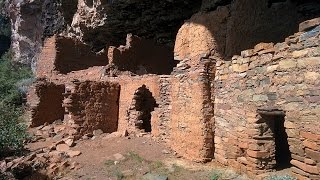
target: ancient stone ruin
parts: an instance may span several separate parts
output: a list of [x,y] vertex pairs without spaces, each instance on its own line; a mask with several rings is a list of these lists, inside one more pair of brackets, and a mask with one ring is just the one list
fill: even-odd
[[176,36],[174,49],[150,39],[132,34],[128,34],[124,45],[112,46],[112,41],[98,52],[93,52],[91,47],[78,39],[58,34],[45,39],[36,66],[37,81],[30,90],[28,100],[31,111],[31,126],[37,126],[60,119],[75,129],[74,135],[79,138],[98,129],[106,133],[119,132],[134,135],[149,133],[156,140],[165,144],[184,158],[201,162],[215,160],[223,164],[245,172],[252,176],[290,167],[299,179],[318,179],[320,175],[320,43],[320,9],[318,1],[307,1],[263,0],[258,3],[253,0],[235,0],[221,5],[213,10],[202,11],[195,14],[181,26]]

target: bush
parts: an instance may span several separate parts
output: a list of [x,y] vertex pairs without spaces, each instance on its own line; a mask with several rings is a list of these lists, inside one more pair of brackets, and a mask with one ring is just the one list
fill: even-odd
[[297,180],[297,178],[292,177],[288,175],[283,175],[285,176],[271,176],[266,178],[266,180]]
[[24,66],[20,66],[16,64],[15,65],[11,63],[10,57],[10,53],[6,53],[0,60],[0,98],[4,104],[11,104],[16,106],[18,107],[22,105],[23,99],[24,94],[20,92],[18,87],[19,83],[23,82],[22,80],[26,79],[30,79],[32,77],[32,73],[31,69]]
[[18,120],[21,114],[21,110],[13,106],[7,105],[9,104],[0,103],[0,156],[4,156],[11,155],[11,153],[15,151],[19,152],[23,147],[23,142],[27,137],[26,129],[26,125]]
[[217,180],[221,179],[222,175],[222,172],[218,170],[213,170],[215,171],[212,171],[210,176],[210,180]]
[[[4,156],[11,155],[12,151],[18,152],[23,148],[23,144],[24,140],[27,136],[26,129],[26,125],[18,118],[22,115],[22,111],[23,97],[25,96],[21,91],[21,87],[25,88],[25,84],[29,84],[21,80],[30,78],[32,74],[31,69],[25,67],[12,64],[10,60],[10,53],[6,53],[0,60],[0,156]],[[18,85],[20,88],[19,90]]]

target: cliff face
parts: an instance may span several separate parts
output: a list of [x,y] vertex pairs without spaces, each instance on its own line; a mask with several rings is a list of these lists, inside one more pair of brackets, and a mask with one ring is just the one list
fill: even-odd
[[147,39],[150,39],[173,48],[175,37],[181,25],[201,8],[201,1],[187,0],[162,0],[158,1],[140,0],[43,0],[29,0],[25,1],[13,0],[9,0],[9,9],[12,26],[12,44],[14,56],[14,60],[26,64],[30,64],[34,66],[45,38],[59,33],[65,36],[74,37],[91,46],[92,50],[99,51],[107,46],[117,46],[125,43],[126,34],[131,33]]
[[11,45],[13,50],[14,60],[25,64],[34,64],[31,62],[35,62],[42,46],[43,39],[56,33],[61,32],[65,29],[67,23],[70,18],[69,13],[63,13],[69,11],[63,11],[67,5],[55,0],[43,0],[25,1],[11,0],[8,5],[10,20],[11,18],[12,41]]
[[[93,51],[97,52],[102,50],[109,46],[118,46],[125,43],[126,35],[131,33],[145,39],[152,40],[159,44],[167,46],[173,50],[174,43],[180,27],[194,14],[200,11],[197,16],[219,11],[218,6],[225,6],[234,14],[235,20],[239,16],[243,17],[251,22],[256,21],[251,25],[247,25],[247,21],[244,22],[248,27],[253,26],[261,22],[270,23],[268,20],[282,12],[281,8],[281,4],[291,4],[292,10],[299,16],[294,16],[298,22],[315,17],[319,14],[319,2],[312,0],[264,0],[268,5],[264,11],[271,12],[264,18],[260,19],[254,18],[259,15],[251,15],[258,10],[250,10],[256,6],[253,6],[246,9],[233,8],[236,7],[245,6],[246,0],[237,1],[227,0],[162,0],[155,1],[145,0],[8,0],[8,10],[12,26],[12,43],[14,60],[26,64],[30,64],[34,67],[45,38],[57,34],[75,38],[84,43],[90,46]],[[211,29],[206,24],[214,24],[210,18],[206,22],[202,23],[207,29]],[[280,18],[283,19],[291,15],[285,14]],[[283,27],[283,25],[278,24],[275,29]],[[231,36],[233,31],[234,30],[229,28]],[[231,47],[227,51],[235,51]],[[238,35],[238,29],[233,34]],[[251,29],[252,33],[258,30]],[[244,13],[237,15],[238,11]],[[241,47],[243,41],[239,41]],[[240,21],[234,20],[235,24]],[[264,31],[261,28],[257,31]],[[292,32],[288,32],[287,34],[292,34]]]

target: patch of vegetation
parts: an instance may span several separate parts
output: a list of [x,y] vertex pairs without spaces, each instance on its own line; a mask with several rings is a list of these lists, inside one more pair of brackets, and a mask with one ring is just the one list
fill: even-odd
[[116,170],[115,175],[117,178],[117,180],[121,180],[124,179],[124,175],[123,174],[120,170]]
[[276,176],[271,176],[266,178],[265,180],[297,180],[297,178],[287,175],[282,176],[278,176],[274,175]]
[[180,173],[184,171],[185,169],[182,167],[176,164],[173,164],[172,167],[174,169],[174,173]]
[[222,178],[222,174],[224,174],[222,172],[218,170],[215,170],[211,172],[210,176],[210,180],[218,180]]
[[7,52],[0,60],[0,102],[7,104],[16,105],[14,106],[19,107],[22,105],[24,96],[26,92],[26,88],[25,87],[31,84],[33,80],[32,79],[32,73],[31,69],[25,66],[14,64],[11,61],[11,57],[10,52]]
[[156,161],[151,164],[152,169],[158,169],[163,167],[165,165],[160,161]]
[[143,158],[138,154],[132,151],[130,151],[127,156],[127,157],[136,161],[140,162],[140,163],[144,161],[144,158]]
[[114,161],[112,160],[106,160],[104,164],[108,166],[110,166],[114,165]]
[[[26,132],[26,126],[20,118],[23,112],[23,106],[24,98],[25,94],[23,86],[28,86],[24,83],[21,83],[21,80],[30,78],[32,75],[30,68],[25,67],[14,64],[11,62],[10,53],[6,53],[0,60],[0,156],[4,156],[11,155],[10,152],[19,152],[23,147],[23,143],[25,139],[28,136]],[[17,86],[19,83],[19,87]]]

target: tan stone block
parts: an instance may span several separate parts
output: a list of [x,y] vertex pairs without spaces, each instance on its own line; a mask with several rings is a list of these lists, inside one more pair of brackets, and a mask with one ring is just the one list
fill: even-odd
[[297,62],[293,60],[289,59],[290,60],[283,60],[279,62],[279,68],[282,69],[288,69],[295,68],[297,66]]
[[300,50],[292,52],[292,57],[294,58],[298,58],[306,56],[309,52],[309,50],[307,49],[302,49],[304,50]]
[[241,65],[237,64],[233,64],[232,67],[233,71],[242,73],[243,72],[247,71],[249,68],[248,64],[243,64]]
[[316,162],[315,161],[311,159],[305,158],[304,161],[306,164],[312,165],[316,165]]
[[242,148],[247,149],[249,146],[250,145],[246,142],[239,142],[238,144],[239,148]]
[[[259,52],[258,51],[258,55],[266,54],[270,53],[274,54],[276,52],[276,48],[271,48],[269,49],[263,50]],[[272,60],[271,58],[270,61]]]
[[253,49],[247,49],[249,50],[245,50],[241,52],[241,57],[245,58],[246,57],[250,57],[256,54]]
[[299,68],[300,66],[300,68],[309,66],[311,67],[320,65],[320,57],[308,57],[310,58],[306,58],[298,59],[297,62]]
[[293,154],[291,155],[292,159],[297,160],[303,162],[305,158],[295,154]]
[[277,70],[279,66],[280,65],[270,65],[272,66],[268,66],[267,69],[267,73],[273,72]]
[[284,124],[285,128],[289,129],[293,129],[297,128],[297,125],[294,123],[290,121],[285,121]]
[[257,151],[247,150],[247,155],[254,158],[266,158],[270,156],[270,153],[265,151]]
[[318,161],[316,162],[320,162],[320,152],[316,151],[306,148],[305,150],[305,154],[308,155],[306,156],[313,160]]
[[296,138],[299,134],[297,130],[295,129],[288,129],[286,130],[288,137],[292,138]]
[[258,52],[262,50],[265,50],[273,48],[274,44],[275,43],[265,43],[264,42],[257,44],[254,48],[254,52]]
[[308,72],[304,73],[304,76],[306,80],[314,81],[320,78],[320,74],[317,72]]

